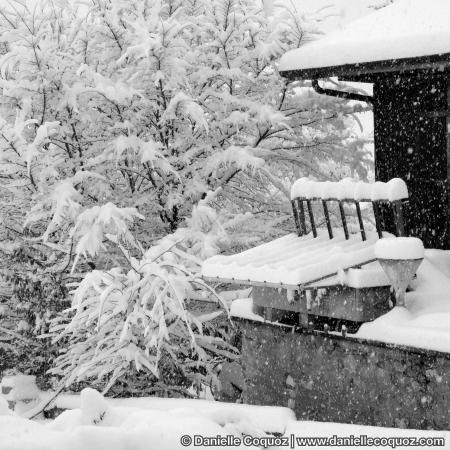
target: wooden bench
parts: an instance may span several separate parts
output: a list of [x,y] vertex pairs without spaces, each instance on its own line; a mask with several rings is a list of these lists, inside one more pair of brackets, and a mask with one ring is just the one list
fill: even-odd
[[[303,178],[295,182],[290,193],[297,235],[290,235],[235,255],[214,257],[204,263],[204,274],[207,279],[228,283],[252,285],[253,311],[271,321],[278,321],[321,329],[327,324],[332,329],[340,329],[344,323],[349,331],[357,329],[361,323],[373,320],[390,310],[390,285],[381,268],[376,261],[373,250],[376,241],[383,236],[380,208],[392,213],[397,235],[404,236],[403,207],[408,198],[406,184],[398,178],[386,183],[358,183],[348,180],[337,182],[318,182]],[[345,205],[355,205],[358,233],[351,233]],[[370,217],[364,217],[363,210],[367,209],[363,203],[371,205],[368,212],[373,212],[371,230],[369,225]],[[333,221],[329,210],[333,204],[338,206],[338,219]],[[325,229],[318,228],[318,214],[323,212]],[[284,269],[291,267],[291,275],[284,274]],[[342,269],[347,272],[340,274],[337,265]],[[309,270],[310,258],[314,270]],[[333,252],[337,247],[339,258]]]
[[[329,211],[329,204],[334,203],[338,205],[342,226],[346,239],[350,238],[344,204],[355,205],[362,240],[366,241],[366,229],[361,211],[361,203],[368,203],[372,205],[374,221],[378,237],[382,237],[381,219],[380,208],[386,205],[392,212],[397,236],[405,236],[403,213],[403,203],[409,200],[406,185],[401,179],[394,179],[387,183],[378,182],[373,184],[360,182],[356,183],[351,181],[343,180],[339,182],[317,182],[304,178],[296,181],[291,190],[291,200],[296,228],[299,236],[312,232],[313,236],[317,238],[317,229],[313,211],[313,203],[319,203],[322,208],[328,232],[329,238],[333,239],[333,234]],[[309,230],[306,221],[307,211],[309,219]]]

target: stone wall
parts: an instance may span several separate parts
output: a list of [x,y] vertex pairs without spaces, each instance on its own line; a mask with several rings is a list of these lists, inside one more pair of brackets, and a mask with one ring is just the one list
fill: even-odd
[[242,332],[242,362],[245,380],[243,399],[246,404],[289,406],[293,408],[299,420],[313,420],[405,428],[445,430],[450,429],[450,354],[390,345],[317,332],[283,327],[241,319],[237,321]]

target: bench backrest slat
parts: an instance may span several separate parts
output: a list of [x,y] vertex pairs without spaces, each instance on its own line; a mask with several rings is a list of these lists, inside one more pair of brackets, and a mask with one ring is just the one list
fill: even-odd
[[360,230],[361,236],[363,241],[366,241],[366,236],[363,219],[362,217],[360,205],[359,201],[355,201],[355,203],[357,214]]
[[308,211],[309,216],[310,220],[311,230],[312,228],[313,237],[316,238],[317,236],[317,231],[315,223],[313,211],[312,209],[311,200],[306,200]]
[[322,200],[322,204],[325,218],[327,227],[328,233],[330,239],[333,239],[333,233],[330,218],[327,203],[325,200]]

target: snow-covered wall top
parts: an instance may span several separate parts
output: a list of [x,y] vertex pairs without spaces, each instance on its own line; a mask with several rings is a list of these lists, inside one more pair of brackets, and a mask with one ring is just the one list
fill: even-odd
[[341,200],[376,201],[381,200],[394,201],[408,198],[408,192],[406,184],[401,178],[395,178],[386,183],[382,182],[369,183],[361,182],[355,182],[354,180],[346,178],[338,182],[318,182],[305,178],[301,178],[295,181],[291,188],[291,199],[299,198],[312,199],[321,199],[325,200],[334,199]]
[[450,0],[399,0],[393,4],[352,22],[341,30],[328,34],[323,38],[286,53],[281,59],[279,66],[280,71],[300,70],[386,60],[410,58],[438,54],[450,53]]

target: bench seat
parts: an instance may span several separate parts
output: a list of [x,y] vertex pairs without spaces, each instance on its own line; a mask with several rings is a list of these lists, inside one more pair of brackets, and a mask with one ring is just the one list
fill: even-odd
[[[378,239],[377,232],[367,232],[367,240],[362,241],[359,234],[352,234],[346,241],[344,233],[341,229],[333,229],[333,239],[329,239],[326,230],[318,230],[318,235],[315,239],[311,233],[300,237],[293,233],[237,254],[228,256],[220,255],[210,258],[204,262],[202,270],[203,277],[254,285],[260,283],[297,289],[313,282],[319,282],[322,277],[328,277],[321,283],[327,285],[342,283],[342,277],[337,275],[330,279],[330,274],[341,275],[343,271],[375,260],[374,246]],[[373,277],[378,284],[389,285],[388,281],[383,274],[381,267],[375,266],[368,277],[367,273],[359,275],[354,271],[347,273],[348,280],[360,280],[364,274],[369,285]]]

